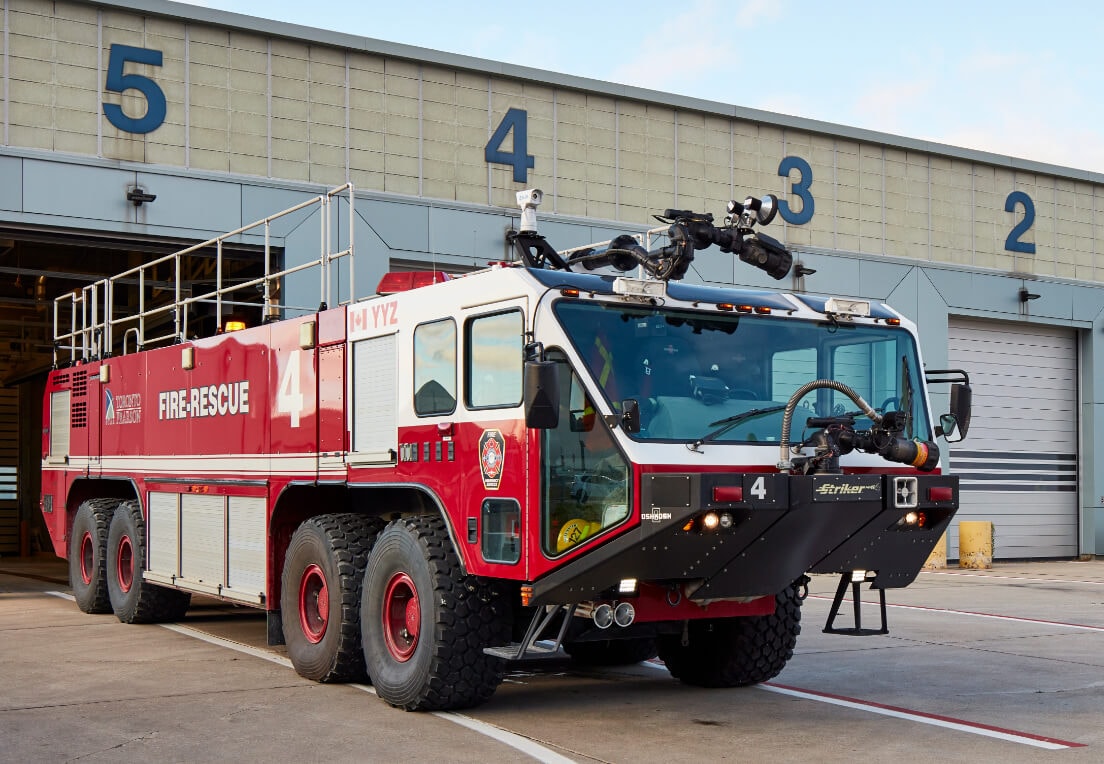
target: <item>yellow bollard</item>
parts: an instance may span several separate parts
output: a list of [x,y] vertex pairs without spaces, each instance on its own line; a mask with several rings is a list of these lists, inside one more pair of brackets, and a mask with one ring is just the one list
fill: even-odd
[[990,521],[960,521],[959,526],[959,568],[987,569],[992,567],[993,551],[993,527]]
[[945,569],[947,566],[947,538],[945,532],[936,544],[923,566],[923,570],[932,570]]

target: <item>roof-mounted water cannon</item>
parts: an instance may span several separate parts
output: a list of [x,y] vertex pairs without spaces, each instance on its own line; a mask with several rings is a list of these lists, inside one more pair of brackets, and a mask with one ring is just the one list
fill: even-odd
[[636,236],[624,234],[602,245],[598,244],[557,252],[536,232],[536,209],[544,196],[538,188],[517,192],[517,201],[522,213],[519,230],[507,233],[507,240],[527,266],[538,268],[550,267],[570,271],[575,264],[590,270],[609,266],[623,272],[639,267],[651,278],[665,281],[683,279],[697,251],[716,244],[723,252],[737,255],[739,259],[764,271],[776,280],[784,278],[792,268],[793,257],[781,242],[754,230],[754,226],[770,224],[778,212],[778,198],[769,194],[761,198],[748,197],[742,202],[730,201],[723,226],[715,225],[713,214],[669,208],[654,217],[668,227],[649,231],[649,235],[667,235],[668,245],[647,251]]

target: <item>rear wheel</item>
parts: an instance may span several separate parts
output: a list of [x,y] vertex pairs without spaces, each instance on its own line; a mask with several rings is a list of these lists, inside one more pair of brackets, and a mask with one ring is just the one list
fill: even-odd
[[107,548],[109,528],[113,512],[119,503],[119,499],[93,499],[83,502],[78,508],[72,527],[68,559],[70,585],[79,608],[86,613],[111,613],[112,609],[107,584]]
[[360,617],[361,589],[366,562],[374,540],[382,525],[378,519],[350,513],[317,516],[306,521],[295,531],[287,550],[281,583],[281,618],[288,655],[297,672],[304,677],[321,682],[364,681],[366,675],[361,644]]
[[792,656],[797,637],[800,632],[800,599],[796,583],[777,595],[775,613],[768,616],[746,617],[689,621],[687,644],[683,644],[682,635],[663,635],[658,640],[659,655],[672,675],[687,684],[708,687],[729,687],[750,685],[766,681],[778,675]]
[[564,649],[576,663],[593,666],[619,666],[636,664],[657,656],[657,647],[655,639],[648,637],[615,640],[572,642],[564,643]]
[[483,648],[508,643],[510,626],[508,601],[494,583],[462,573],[443,520],[433,517],[415,517],[393,521],[380,535],[368,561],[361,608],[364,656],[378,696],[392,705],[410,710],[456,709],[473,706],[488,700],[502,680],[504,662],[483,653]]
[[153,623],[180,620],[190,604],[191,594],[160,586],[145,580],[143,574],[146,556],[145,525],[140,507],[136,501],[128,501],[119,505],[112,518],[107,543],[107,580],[111,603],[116,616],[124,623]]

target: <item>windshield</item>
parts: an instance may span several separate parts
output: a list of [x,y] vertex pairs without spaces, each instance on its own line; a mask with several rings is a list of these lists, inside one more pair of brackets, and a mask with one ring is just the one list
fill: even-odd
[[[919,374],[920,366],[912,336],[902,328],[788,319],[770,315],[705,313],[616,304],[561,300],[554,308],[567,333],[611,407],[619,410],[622,399],[635,398],[641,403],[641,431],[632,436],[641,440],[692,441],[709,436],[711,442],[778,442],[785,403],[800,386],[817,379],[832,379],[849,386],[879,412],[911,407],[912,426],[906,437],[931,438]],[[856,428],[863,429],[871,424],[846,394],[835,390],[815,389],[802,398],[793,417],[793,434],[799,436],[808,418],[856,413]]]

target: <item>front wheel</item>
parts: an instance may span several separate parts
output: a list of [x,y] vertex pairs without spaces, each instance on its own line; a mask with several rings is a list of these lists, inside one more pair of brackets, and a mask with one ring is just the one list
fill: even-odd
[[658,642],[659,655],[672,675],[687,684],[706,687],[730,687],[750,685],[766,681],[778,675],[792,656],[800,630],[800,613],[801,599],[797,582],[776,596],[776,610],[772,615],[689,621],[685,645],[682,635],[662,635]]
[[504,662],[485,654],[482,648],[505,644],[509,638],[509,610],[505,596],[490,582],[462,573],[443,520],[431,516],[395,520],[380,534],[369,558],[364,584],[361,610],[364,657],[378,695],[389,704],[409,710],[457,709],[477,705],[491,697],[503,677]]
[[157,585],[146,580],[143,576],[146,547],[145,526],[141,509],[136,501],[128,501],[119,505],[112,518],[107,543],[107,580],[110,599],[115,614],[123,623],[153,623],[180,620],[190,604],[191,594]]

